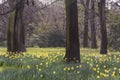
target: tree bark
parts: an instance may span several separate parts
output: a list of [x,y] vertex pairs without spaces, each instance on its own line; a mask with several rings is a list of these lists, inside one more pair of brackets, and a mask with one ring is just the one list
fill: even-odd
[[91,0],[86,0],[85,5],[87,6],[84,6],[85,11],[84,12],[84,32],[83,45],[84,48],[88,48],[89,47],[88,44],[88,30],[89,32],[88,27],[88,23],[89,19],[88,21],[89,17],[89,1]]
[[91,32],[91,48],[96,49],[97,47],[96,32],[95,25],[95,4],[94,6],[95,1],[93,0],[91,0],[91,6],[90,19]]
[[66,8],[66,53],[64,58],[66,61],[67,62],[80,62],[80,54],[79,43],[79,39],[78,24],[78,13],[77,4],[77,0],[65,0]]
[[11,8],[12,10],[14,6],[15,8],[15,10],[11,12],[10,11],[9,18],[9,24],[7,34],[7,51],[10,52],[16,52],[14,53],[21,52],[25,52],[26,51],[25,46],[25,31],[24,26],[22,20],[23,11],[24,7],[24,0],[17,0],[16,3],[20,2],[18,3],[20,4],[15,5],[17,4],[13,4],[15,3],[15,0],[13,0],[9,1],[10,10]]
[[101,35],[101,44],[100,53],[103,54],[107,54],[107,46],[108,42],[107,39],[107,35],[106,22],[106,17],[105,8],[105,4],[106,0],[100,0],[100,2],[98,2],[98,6],[100,19]]

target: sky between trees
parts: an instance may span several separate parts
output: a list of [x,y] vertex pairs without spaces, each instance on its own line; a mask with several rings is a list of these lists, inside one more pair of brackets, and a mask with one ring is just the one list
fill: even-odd
[[[48,3],[56,0],[39,0],[40,2],[47,3]],[[119,1],[117,0],[108,0],[111,1]],[[0,0],[0,3],[2,3],[2,0]]]
[[[55,0],[39,0],[40,2],[47,3],[54,1]],[[0,3],[2,3],[2,0],[0,0]]]

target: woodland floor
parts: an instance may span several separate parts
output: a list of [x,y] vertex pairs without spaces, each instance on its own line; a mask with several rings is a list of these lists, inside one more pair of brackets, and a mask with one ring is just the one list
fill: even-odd
[[71,64],[67,63],[64,62],[63,59],[65,53],[65,49],[63,48],[27,48],[27,52],[22,55],[11,55],[11,56],[6,54],[6,48],[0,48],[0,80],[120,80],[120,52],[109,52],[108,55],[101,55],[99,54],[99,50],[89,49],[81,49],[81,62],[80,64],[76,64],[72,63]]

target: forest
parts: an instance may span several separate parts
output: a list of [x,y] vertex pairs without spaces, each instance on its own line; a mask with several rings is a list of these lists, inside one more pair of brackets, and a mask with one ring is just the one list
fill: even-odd
[[120,22],[120,0],[0,0],[0,80],[120,80]]

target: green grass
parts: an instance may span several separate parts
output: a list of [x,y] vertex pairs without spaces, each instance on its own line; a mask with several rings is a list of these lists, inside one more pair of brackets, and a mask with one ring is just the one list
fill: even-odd
[[0,48],[0,80],[120,80],[120,52],[109,52],[109,54],[107,55],[101,55],[99,54],[99,50],[87,49],[81,49],[81,63],[79,64],[74,64],[72,63],[70,64],[63,62],[63,58],[65,53],[65,49],[63,48],[28,48],[26,54],[25,52],[23,57],[23,55],[16,55],[10,56],[6,54],[6,48]]

